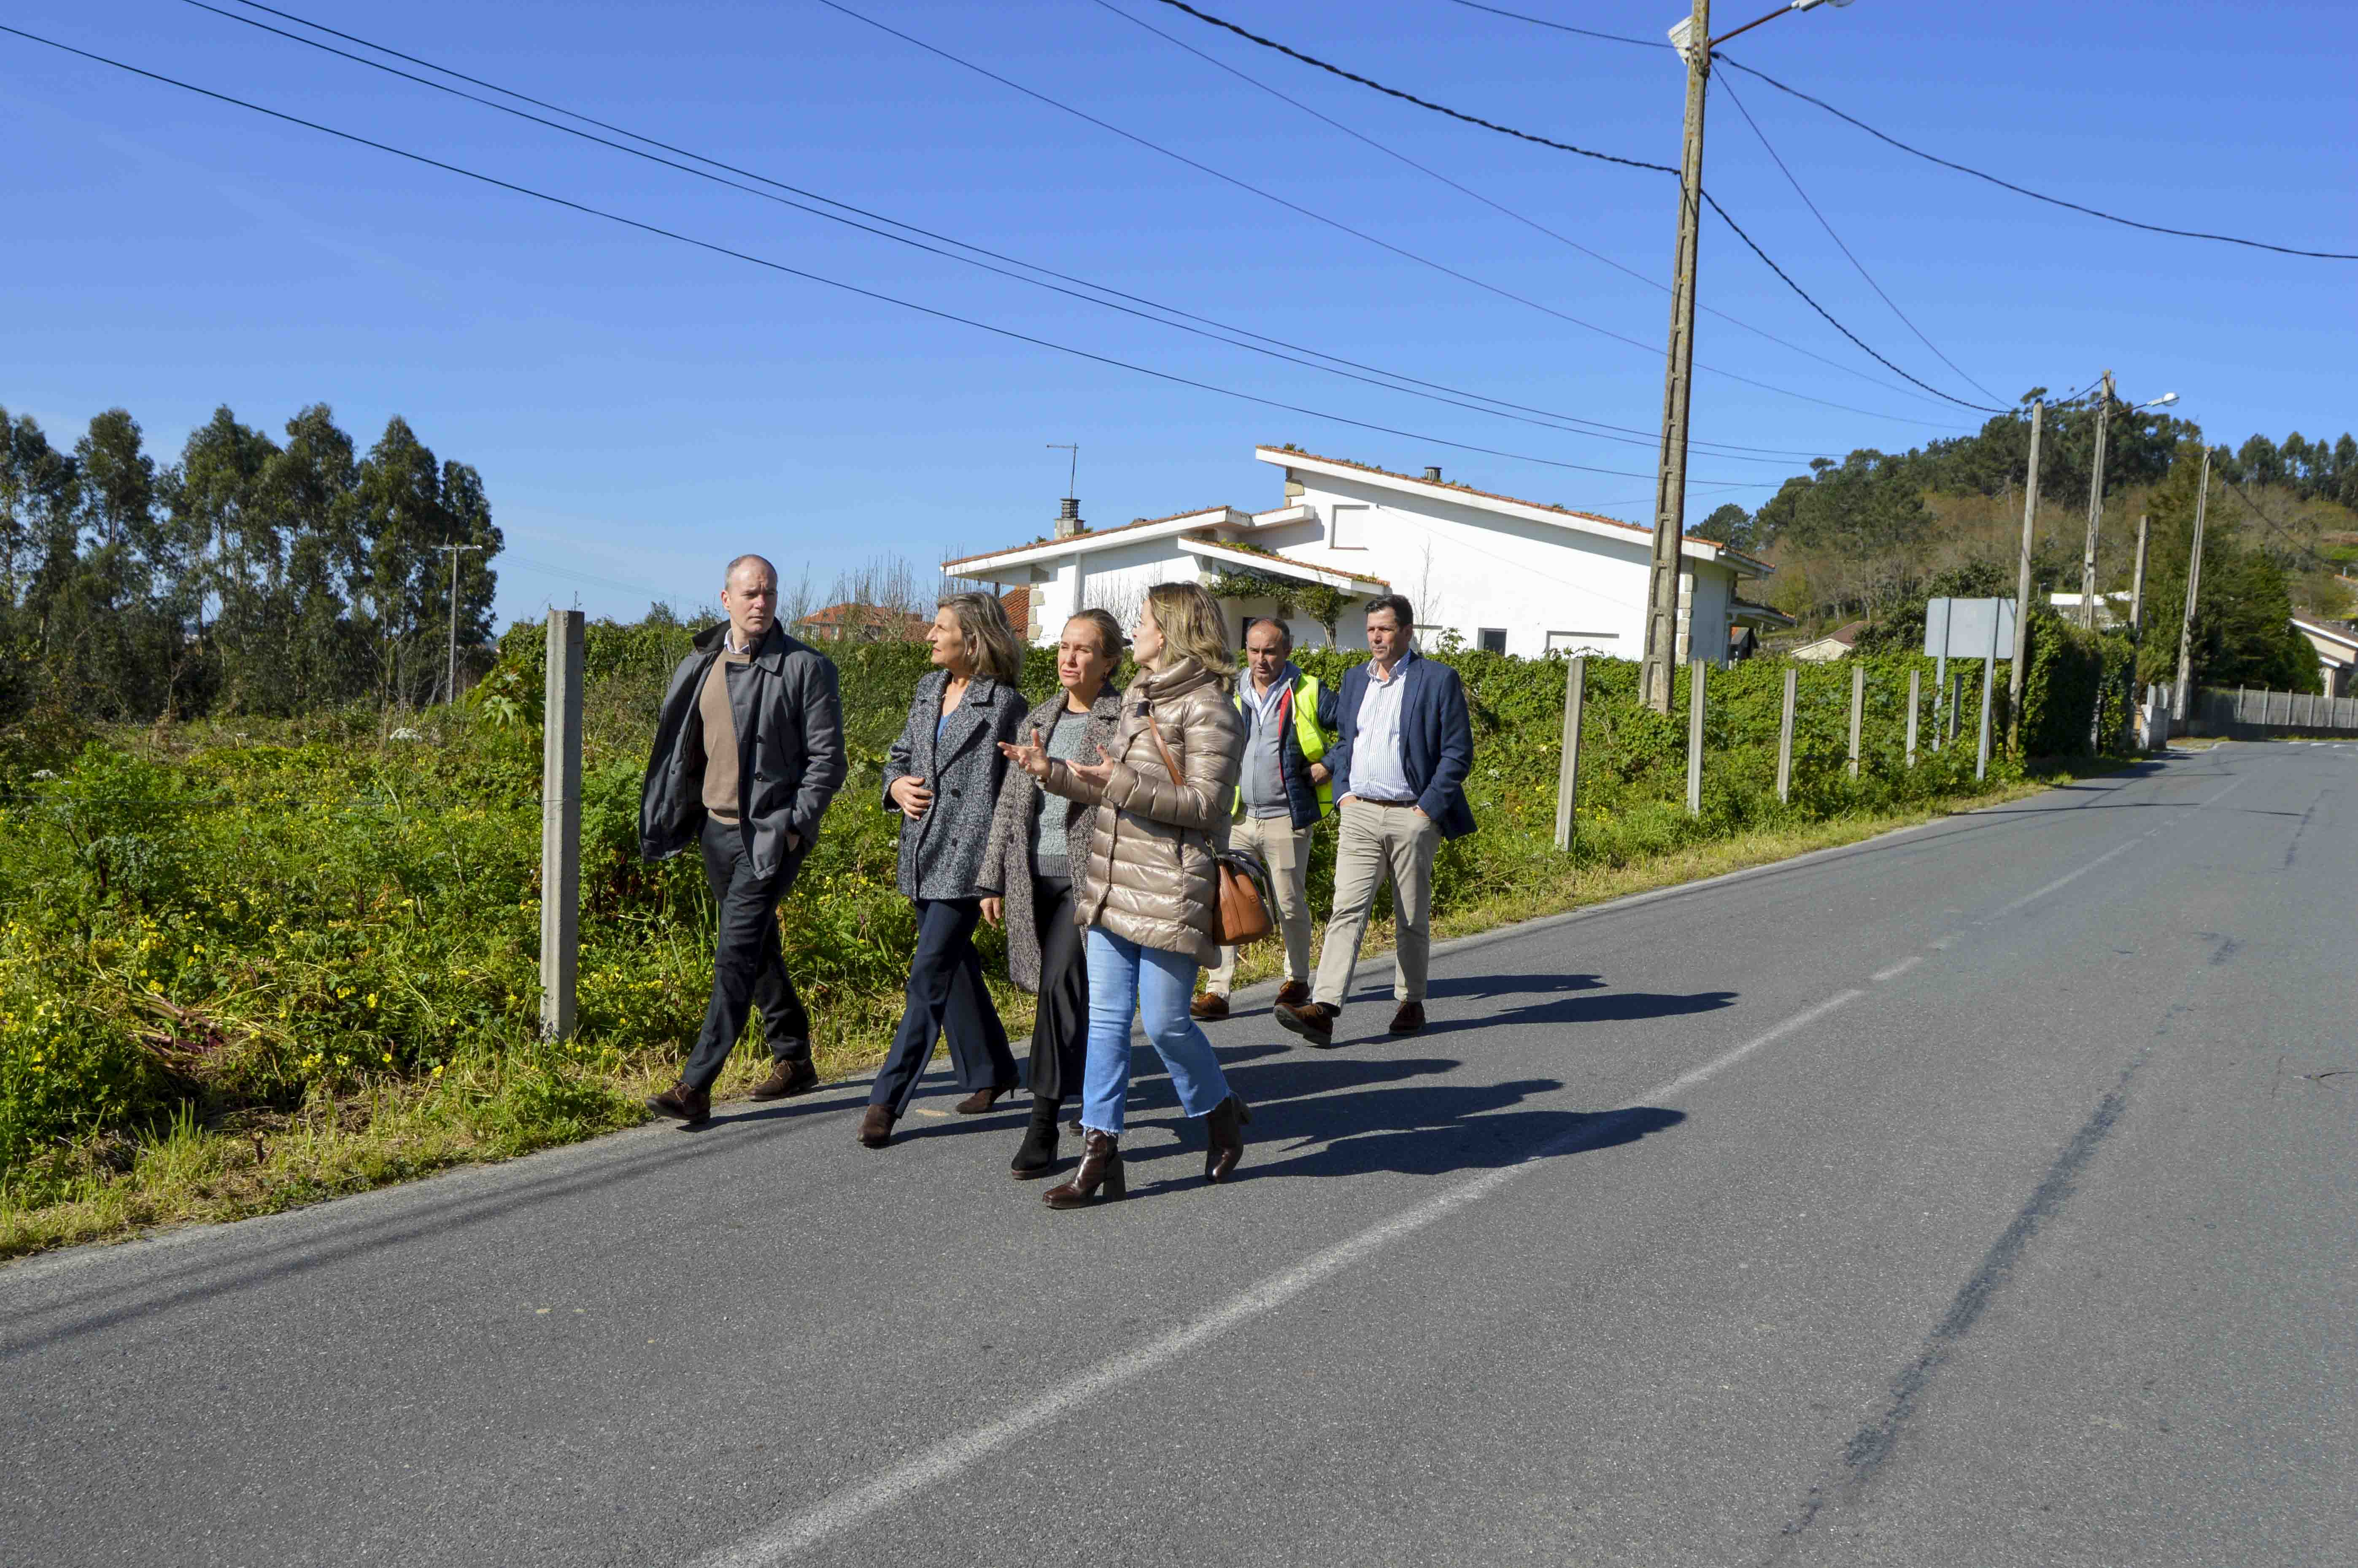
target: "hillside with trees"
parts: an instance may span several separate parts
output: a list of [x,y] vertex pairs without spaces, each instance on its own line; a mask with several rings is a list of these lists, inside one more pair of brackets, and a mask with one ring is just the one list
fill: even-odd
[[[1898,645],[1919,636],[1927,594],[2013,594],[2029,436],[2028,402],[2044,389],[2027,395],[2023,409],[1990,419],[1979,432],[1894,454],[1862,448],[1839,462],[1821,458],[1756,512],[1724,505],[1698,531],[1765,557],[1778,567],[1762,597],[1810,628],[1863,617],[1877,623],[1867,645]],[[2353,612],[2352,583],[2340,575],[2358,560],[2358,438],[2310,439],[2294,432],[2280,443],[2256,434],[2236,448],[2214,447],[2194,657],[2198,680],[2304,689],[2315,683],[2314,657],[2286,624],[2293,612],[2338,621]],[[2138,411],[2115,400],[2107,430],[2106,491],[2098,557],[2098,590],[2123,593],[2131,587],[2138,516],[2152,522],[2140,677],[2165,680],[2174,672],[2203,439],[2199,427],[2159,411]],[[2034,528],[2034,592],[2079,590],[2098,394],[2047,408]]]

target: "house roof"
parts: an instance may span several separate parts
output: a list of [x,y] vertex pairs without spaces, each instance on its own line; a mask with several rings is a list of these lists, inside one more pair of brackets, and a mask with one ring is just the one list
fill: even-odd
[[[1487,492],[1459,483],[1410,475],[1348,460],[1327,457],[1286,447],[1261,445],[1255,449],[1258,460],[1283,467],[1325,468],[1373,478],[1391,488],[1439,493],[1449,499],[1491,510],[1511,508],[1549,514],[1549,520],[1570,519],[1588,531],[1607,529],[1651,539],[1653,529],[1599,514]],[[1768,565],[1715,542],[1689,533],[1682,537],[1682,553],[1710,560],[1725,560],[1759,577],[1773,570]]]
[[1097,548],[1105,540],[1160,529],[1176,534],[1193,528],[1224,525],[1250,526],[1253,516],[1230,505],[1220,504],[1150,519],[1141,519],[1116,527],[1088,530],[1065,537],[1038,540],[943,561],[943,569],[957,576],[956,568],[985,561],[1009,565]]
[[1347,572],[1191,534],[1180,536],[1179,546],[1186,552],[1268,575],[1312,582],[1350,592],[1372,589],[1388,592],[1392,585],[1386,579],[1361,573]]
[[2294,627],[2313,638],[2320,638],[2336,643],[2358,654],[2358,629],[2339,623],[2312,621],[2295,615],[2290,619]]
[[1729,606],[1731,620],[1747,624],[1789,628],[1798,623],[1795,618],[1768,606],[1753,603],[1738,599],[1733,599]]
[[796,621],[794,625],[827,629],[852,626],[900,627],[903,635],[921,636],[932,622],[926,616],[848,600],[813,611]]

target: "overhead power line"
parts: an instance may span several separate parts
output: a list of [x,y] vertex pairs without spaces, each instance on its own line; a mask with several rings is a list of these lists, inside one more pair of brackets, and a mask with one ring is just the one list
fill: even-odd
[[[1812,104],[1909,155],[1997,186],[2028,198],[2116,224],[2161,234],[2227,243],[2306,258],[2353,261],[2358,254],[2288,246],[2249,238],[2152,224],[2039,191],[1989,172],[1930,153],[1885,132],[1813,95],[1781,81],[1714,49],[1712,59]],[[1653,48],[1668,48],[1667,39],[1656,40],[1586,29],[1469,0],[1453,0],[1454,4],[1537,27],[1615,42]]]
[[[1265,93],[1527,227],[1660,292],[1671,293],[1669,285],[1581,243],[1378,140],[1133,15],[1110,0],[1092,0],[1093,4]],[[1716,308],[1699,304],[1698,310],[1793,352],[1887,390],[1907,391],[1865,371],[1785,339]],[[1698,447],[1725,444],[1696,441]],[[1659,442],[1659,433],[1652,433],[1649,439]]]
[[1475,0],[1452,0],[1455,4],[1540,27],[1606,41],[1610,41],[1650,49],[1665,49],[1671,47],[1665,38],[1650,38],[1589,29],[1478,3]]
[[[1199,9],[1183,0],[1160,0],[1160,3],[1305,64],[1440,114],[1525,141],[1579,155],[1677,176],[1681,172],[1667,166],[1598,153],[1509,126],[1426,100],[1333,64]],[[1847,340],[1897,374],[1937,398],[1976,411],[2005,412],[1955,397],[1907,372],[1864,341],[1808,293],[1733,221],[1722,205],[1705,192],[1704,199],[1781,281]],[[835,0],[820,2],[844,10]]]
[[[242,99],[1,23],[0,31],[81,59],[255,114],[592,218],[875,301],[1082,360],[1260,406],[1434,445],[1562,470],[1642,479],[1651,476],[1490,448],[1296,405],[1098,353],[857,285],[548,192]],[[1714,481],[1725,489],[1776,488],[1763,481]]]
[[1992,414],[2009,413],[2007,408],[1974,404],[1949,394],[1911,374],[1877,351],[1831,314],[1753,240],[1707,189],[1698,188],[1704,200],[1753,253],[1800,297],[1854,344],[1890,370],[1934,395],[1966,408]]
[[1163,4],[1314,68],[1434,113],[1502,135],[1593,159],[1650,171],[1677,175],[1680,171],[1671,166],[1592,149],[1511,127],[1423,98],[1347,70],[1199,9],[1183,0],[1159,0]]
[[[618,127],[617,133],[821,202],[942,243],[928,243],[587,132],[206,4],[204,0],[185,0],[191,6],[423,86],[881,238],[1119,313],[1355,382],[1518,422],[1628,445],[1651,446],[1660,440],[1657,434],[1524,405],[1373,366],[1220,321],[860,209]],[[1807,451],[1716,445],[1724,449],[1711,455],[1749,462],[1774,462],[1813,456]],[[1079,287],[1068,288],[1011,268],[1025,268]],[[1083,291],[1096,290],[1148,308],[1141,310]],[[411,56],[399,55],[428,69],[476,81]],[[551,110],[601,125],[606,124],[552,104]],[[1002,267],[957,252],[968,251],[1010,264]],[[510,90],[483,83],[494,91],[539,103]],[[372,49],[383,47],[338,33]],[[1153,311],[1186,319],[1174,321]]]
[[1928,350],[1983,395],[1995,400],[2000,396],[1979,383],[1933,343],[1880,286],[1825,217],[1735,92],[1731,81],[1723,76],[1714,84],[1723,91],[1811,213],[1870,287]]
[[[1315,222],[1498,297],[1653,355],[1661,354],[1660,347],[1599,326],[1382,239],[1130,131],[834,0],[818,0],[819,4],[1050,107]],[[1948,429],[1953,425],[1861,408],[1783,387],[1698,362],[1695,367],[1768,392],[1863,416]]]
[[[1653,446],[1660,434],[1530,406],[1378,367],[1221,321],[914,225],[665,142],[272,7],[241,2],[362,46],[644,143],[817,202],[957,248],[946,250],[643,150],[220,8],[200,0],[184,0],[195,8],[438,92],[884,239],[1122,314],[1347,379],[1519,422],[1630,445]],[[1811,452],[1718,443],[1698,443],[1732,460],[1761,462],[1810,458]],[[1077,290],[1094,290],[1148,308],[1137,310]],[[1008,268],[1024,268],[1078,287],[1063,287]],[[1001,267],[956,252],[967,250],[1009,265]],[[1150,310],[1185,319],[1170,321]]]

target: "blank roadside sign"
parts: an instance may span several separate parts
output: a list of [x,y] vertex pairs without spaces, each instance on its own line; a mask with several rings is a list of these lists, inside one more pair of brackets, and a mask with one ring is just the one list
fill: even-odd
[[2012,599],[1934,598],[1927,601],[1924,651],[1926,656],[1981,660],[1991,654],[1995,627],[1996,658],[2004,662],[2011,658],[2015,633],[2016,607]]

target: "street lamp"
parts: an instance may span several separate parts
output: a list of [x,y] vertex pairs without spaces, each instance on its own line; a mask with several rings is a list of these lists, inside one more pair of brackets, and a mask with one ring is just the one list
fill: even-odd
[[[2094,622],[2094,585],[2103,501],[2110,404],[2114,399],[2112,373],[2107,369],[2102,380],[2102,392],[2092,471],[2090,499],[2084,546],[2080,621],[2083,628],[2093,629]],[[2172,405],[2179,401],[2179,395],[2169,391],[2159,397],[2131,407],[2130,413]]]
[[1683,529],[1704,113],[1711,48],[1789,12],[1812,10],[1822,5],[1847,5],[1851,0],[1796,0],[1715,40],[1710,32],[1710,0],[1693,0],[1692,15],[1669,30],[1671,42],[1687,63],[1688,76],[1681,177],[1682,189],[1650,578],[1641,685],[1645,701],[1658,712],[1669,712],[1677,645],[1679,585]]

